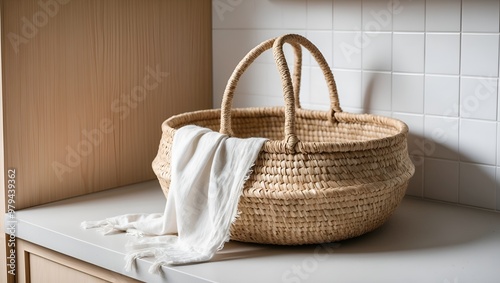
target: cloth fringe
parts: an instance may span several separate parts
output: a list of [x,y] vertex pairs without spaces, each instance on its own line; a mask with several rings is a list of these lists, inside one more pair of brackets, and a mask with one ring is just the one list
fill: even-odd
[[146,214],[128,214],[97,221],[86,221],[80,224],[83,229],[97,228],[105,235],[123,232],[138,237],[126,245],[128,252],[125,258],[125,270],[131,271],[136,260],[145,257],[154,257],[155,261],[149,271],[153,273],[158,273],[162,265],[179,265],[207,261],[230,240],[230,227],[239,216],[238,203],[244,185],[252,173],[251,169],[263,144],[266,139],[260,138],[239,139],[229,137],[202,127],[190,125],[177,129],[172,145],[171,182],[164,213]]

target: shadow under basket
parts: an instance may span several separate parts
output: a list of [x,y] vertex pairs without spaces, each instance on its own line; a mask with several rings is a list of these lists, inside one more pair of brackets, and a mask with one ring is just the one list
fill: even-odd
[[[299,35],[285,35],[264,42],[252,50],[238,65],[228,83],[221,108],[185,113],[171,117],[162,124],[162,133],[158,154],[153,162],[153,169],[167,198],[170,181],[170,163],[173,138],[177,129],[186,125],[199,125],[237,138],[261,137],[268,138],[258,155],[249,178],[245,183],[238,207],[240,214],[231,227],[231,239],[237,241],[268,244],[290,245],[313,244],[343,240],[361,235],[377,228],[387,220],[401,202],[414,169],[407,150],[408,126],[397,119],[367,114],[355,114],[343,112],[340,108],[334,78],[322,55],[311,42]],[[285,107],[240,108],[232,109],[231,103],[236,85],[241,75],[257,56],[271,47],[274,51],[275,59],[282,78],[285,101]],[[300,45],[308,49],[318,62],[324,73],[329,88],[332,111],[303,110],[298,103],[301,57]],[[284,43],[290,43],[294,48],[296,60],[293,85],[282,49]]]

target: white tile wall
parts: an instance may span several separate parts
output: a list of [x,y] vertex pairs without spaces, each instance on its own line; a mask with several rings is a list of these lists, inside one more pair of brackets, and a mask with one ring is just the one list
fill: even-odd
[[333,18],[332,10],[333,2],[330,0],[315,0],[317,1],[307,3],[307,14],[306,18],[307,24],[307,29],[310,30],[320,29],[321,30],[331,30]]
[[404,113],[394,113],[393,116],[394,118],[402,120],[409,126],[410,132],[408,138],[408,150],[411,156],[421,156],[428,155],[432,149],[433,145],[427,143],[424,139],[424,119],[423,115],[410,114]]
[[374,32],[362,32],[362,39],[365,43],[362,49],[362,67],[364,70],[387,71],[391,71],[392,63],[392,34],[387,32],[388,33]]
[[497,211],[500,211],[500,183],[498,179],[498,177],[500,174],[500,169],[498,166],[496,169],[497,182],[496,183],[496,207]]
[[459,114],[459,105],[460,83],[459,76],[447,76],[425,75],[425,93],[424,97],[425,103],[425,114],[444,116],[457,117]]
[[425,51],[425,72],[428,74],[446,74],[457,75],[459,74],[460,58],[460,34],[456,33],[427,33]]
[[393,43],[392,55],[393,63],[392,70],[395,72],[409,72],[422,73],[424,70],[424,54],[425,40],[424,33],[398,33],[393,33],[393,38],[392,45]]
[[425,156],[451,160],[459,160],[459,118],[432,116],[429,115],[425,117],[424,132],[424,139],[426,142],[426,147]]
[[394,73],[392,76],[392,110],[396,112],[402,112],[419,114],[423,114],[424,94],[424,76],[421,74],[406,74]]
[[[392,10],[394,9],[392,1],[380,0],[372,0],[368,1],[364,0],[366,1],[362,1],[362,29],[368,31],[392,31],[392,23],[393,19],[392,14]],[[395,9],[399,12],[403,9]]]
[[495,0],[462,0],[462,32],[499,32],[499,2]]
[[340,31],[340,30],[349,31],[361,31],[362,8],[361,3],[363,2],[360,0],[333,0],[333,30]]
[[424,166],[424,197],[437,200],[452,202],[457,202],[459,198],[459,162],[438,159],[426,158]]
[[425,19],[426,23],[426,31],[431,32],[459,32],[461,24],[461,0],[426,0],[426,15]]
[[[425,0],[400,0],[400,5],[399,5],[402,9],[393,9],[393,31],[424,31],[425,19]],[[393,3],[397,3],[395,0]]]
[[460,158],[464,161],[482,164],[495,165],[496,161],[496,157],[495,152],[497,143],[496,136],[497,138],[496,130],[497,126],[495,122],[469,119],[460,119],[459,140]]
[[364,71],[362,74],[362,98],[363,108],[378,111],[391,111],[392,97],[392,92],[391,73],[387,72],[381,72]]
[[494,77],[498,76],[498,44],[499,38],[498,34],[463,34],[461,45],[462,49],[461,54],[461,75],[484,76],[489,76]]
[[496,193],[496,184],[495,179],[496,171],[494,166],[490,166],[477,164],[461,163],[460,166],[460,173],[459,202],[464,204],[491,209],[495,209],[496,205],[495,195]]
[[[411,130],[408,141],[410,155],[417,169],[406,193],[410,195],[500,211],[500,115],[499,84],[500,0],[249,0],[242,1],[226,0],[213,0],[214,107],[219,108],[227,79],[238,62],[250,49],[268,38],[287,33],[298,33],[307,37],[321,50],[331,67],[336,78],[341,106],[345,111],[393,116],[406,122]],[[235,107],[282,105],[281,87],[272,56],[269,52],[259,58],[243,77],[238,87],[234,102]],[[320,69],[305,51],[304,56],[301,98],[302,107],[327,110],[329,105],[326,87]],[[291,51],[286,49],[287,58],[291,59]]]
[[424,174],[423,170],[424,166],[424,158],[420,156],[411,156],[411,159],[415,166],[415,172],[411,182],[409,184],[406,193],[408,195],[419,197],[423,197],[423,187]]
[[497,97],[498,89],[497,91],[498,79],[494,78],[461,77],[460,96],[460,117],[467,118],[471,118],[489,120],[495,121],[497,117]]
[[339,69],[334,71],[334,75],[336,80],[345,82],[336,86],[339,94],[339,98],[342,102],[342,107],[350,107],[355,108],[362,104],[361,95],[361,71],[355,70],[345,70]]
[[361,60],[362,42],[361,44],[362,33],[359,31],[334,31],[333,36],[333,68],[354,69],[361,69]]

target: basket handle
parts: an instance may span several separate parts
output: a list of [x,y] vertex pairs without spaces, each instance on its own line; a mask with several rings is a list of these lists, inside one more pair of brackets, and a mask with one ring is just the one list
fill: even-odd
[[[273,55],[281,77],[283,92],[285,103],[285,115],[284,140],[287,150],[291,152],[295,152],[295,146],[299,141],[296,135],[295,122],[295,109],[300,107],[299,99],[300,85],[301,51],[300,45],[304,46],[313,56],[322,70],[329,89],[330,101],[330,111],[329,120],[333,123],[335,119],[334,114],[342,111],[339,104],[338,95],[333,75],[325,59],[317,47],[304,37],[296,34],[288,34],[283,36],[265,41],[254,48],[239,62],[228,81],[223,97],[221,108],[221,118],[220,133],[228,135],[233,135],[231,124],[231,110],[234,93],[238,82],[241,76],[257,57],[267,50],[273,48]],[[290,43],[294,48],[295,54],[294,83],[293,85],[289,70],[283,51],[283,47],[284,43]]]
[[[264,52],[271,48],[276,38],[273,38],[263,42],[250,51],[240,62],[235,69],[226,86],[226,89],[223,96],[231,95],[230,100],[227,102],[231,103],[233,94],[237,84],[241,76],[256,58],[260,56]],[[301,108],[299,97],[300,93],[301,82],[302,60],[302,50],[300,45],[295,43],[291,43],[294,53],[294,63],[293,82],[293,86],[295,102],[295,108]],[[232,92],[229,90],[231,85]]]
[[[290,75],[287,63],[283,51],[283,47],[285,43],[294,44],[299,44],[306,48],[317,62],[323,73],[328,89],[330,100],[330,113],[329,117],[333,123],[335,119],[334,114],[336,112],[342,112],[339,101],[337,89],[334,77],[325,58],[316,46],[306,38],[297,34],[287,34],[275,39],[273,46],[273,53],[275,61],[282,78],[283,90],[285,92],[287,88],[285,83],[290,84]],[[295,86],[296,81],[300,83],[300,79],[296,80],[295,74],[300,66],[295,65],[294,74],[294,85],[293,87],[296,101],[299,91],[294,91],[297,89],[301,90]],[[296,103],[297,108],[301,108],[299,104]],[[286,100],[287,95],[284,95]]]

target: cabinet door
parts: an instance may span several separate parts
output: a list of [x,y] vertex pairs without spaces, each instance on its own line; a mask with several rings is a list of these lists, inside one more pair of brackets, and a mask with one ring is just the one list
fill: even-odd
[[34,283],[47,283],[60,282],[83,283],[103,283],[110,282],[85,273],[68,267],[57,263],[35,254],[29,254],[29,282]]
[[97,283],[114,282],[134,283],[141,282],[136,280],[102,268],[53,251],[22,240],[18,239],[17,248],[18,260],[17,269],[17,283],[54,283],[59,282],[82,283]]

